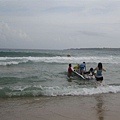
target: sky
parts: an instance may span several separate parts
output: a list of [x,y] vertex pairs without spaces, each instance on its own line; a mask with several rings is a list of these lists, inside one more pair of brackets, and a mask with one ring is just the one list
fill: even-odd
[[81,48],[104,48],[102,47],[111,48],[120,48],[120,0],[0,0],[0,48],[24,49],[58,49]]

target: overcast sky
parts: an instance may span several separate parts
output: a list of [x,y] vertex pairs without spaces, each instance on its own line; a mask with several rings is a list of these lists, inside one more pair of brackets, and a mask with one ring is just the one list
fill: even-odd
[[26,48],[33,49],[56,49],[77,48],[98,48],[105,47],[120,48],[120,0],[0,0],[0,48],[22,48],[22,49]]

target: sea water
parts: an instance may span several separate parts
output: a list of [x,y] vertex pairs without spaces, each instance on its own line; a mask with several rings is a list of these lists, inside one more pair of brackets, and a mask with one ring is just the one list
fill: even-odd
[[[67,96],[69,95],[74,96],[87,95],[116,93],[120,92],[120,49],[106,48],[101,49],[97,48],[93,48],[89,49],[76,49],[54,50],[34,50],[4,49],[0,49],[0,98],[8,97],[26,97],[31,96],[29,97],[40,96]],[[89,80],[82,80],[77,76],[73,75],[72,79],[69,81],[67,77],[67,71],[69,63],[71,63],[72,67],[78,64],[83,63],[81,62],[86,62],[86,67],[88,71],[91,67],[95,68],[99,62],[102,62],[104,69],[106,69],[106,72],[103,72],[104,82],[103,80],[104,86],[96,87],[95,86],[95,79]],[[72,57],[67,57],[67,55],[69,55]]]

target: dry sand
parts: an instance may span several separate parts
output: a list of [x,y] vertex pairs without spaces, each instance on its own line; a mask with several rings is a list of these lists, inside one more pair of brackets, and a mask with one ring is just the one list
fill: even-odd
[[116,93],[118,94],[105,94],[90,96],[77,96],[51,97],[43,97],[25,98],[14,98],[4,99],[0,99],[0,120],[119,120],[120,118],[120,93]]

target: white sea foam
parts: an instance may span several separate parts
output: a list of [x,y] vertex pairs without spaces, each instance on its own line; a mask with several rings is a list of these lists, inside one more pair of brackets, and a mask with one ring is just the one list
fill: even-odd
[[0,65],[4,66],[11,65],[16,65],[22,63],[26,63],[28,61],[18,61],[20,62],[14,61],[10,61],[12,62],[0,62]]
[[97,57],[99,56],[95,57],[96,56],[92,57],[94,56],[84,57],[63,57],[58,56],[54,57],[0,57],[0,65],[9,65],[16,64],[25,63],[29,61],[35,62],[39,62],[54,63],[79,63],[81,60],[81,62],[85,61],[91,63],[98,63],[100,60],[102,63],[106,63],[119,64],[120,62],[120,57],[108,56],[110,57],[106,56],[108,57]]
[[73,87],[71,88],[72,87],[62,88],[56,89],[56,86],[55,88],[51,88],[45,89],[44,95],[45,94],[47,96],[60,96],[58,95],[62,96],[69,95],[73,96],[86,95],[92,95],[106,93],[115,93],[120,92],[120,86],[100,86],[96,88],[95,87],[91,88],[78,88],[74,89]]
[[[56,86],[52,87],[52,86],[50,87],[38,85],[30,86],[32,85],[29,85],[25,86],[15,86],[7,88],[11,91],[8,91],[7,89],[6,95],[10,97],[13,96],[27,96],[30,92],[32,96],[37,96],[41,95],[46,96],[69,96],[67,95],[72,96],[76,96],[85,95],[83,96],[90,95],[100,94],[111,93],[116,93],[120,92],[120,86],[108,86],[110,85],[96,87],[86,88],[80,88],[80,86],[79,85],[75,86],[71,86],[63,87]],[[1,90],[3,89],[5,88],[1,88]]]

